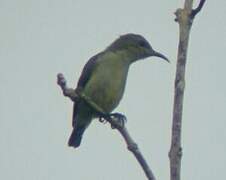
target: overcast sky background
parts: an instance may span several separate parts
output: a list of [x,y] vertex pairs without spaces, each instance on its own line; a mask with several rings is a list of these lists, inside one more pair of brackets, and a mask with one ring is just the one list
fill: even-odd
[[[172,108],[173,102],[175,70],[178,39],[178,24],[174,22],[174,13],[177,8],[183,6],[184,0],[164,1],[142,0],[138,1],[126,0],[98,0],[94,1],[86,0],[70,0],[66,1],[56,0],[0,0],[0,129],[0,179],[9,180],[92,180],[135,180],[147,179],[132,154],[128,152],[124,143],[117,131],[111,129],[108,123],[104,125],[95,120],[87,130],[80,148],[76,150],[67,146],[67,142],[71,131],[72,101],[62,96],[62,92],[56,84],[56,74],[60,72],[64,73],[70,87],[75,87],[82,69],[88,58],[101,51],[120,35],[128,32],[142,34],[151,44],[153,48],[163,53],[171,60],[171,65],[154,56],[131,66],[124,97],[116,111],[126,114],[128,121],[127,126],[132,136],[138,144],[158,180],[169,179],[169,167],[168,152],[170,147],[171,135]],[[184,106],[182,138],[183,147],[182,170],[182,179],[203,180],[226,179],[226,117],[225,113],[226,101],[226,62],[225,58],[226,44],[226,1],[207,1],[201,13],[197,16],[193,25],[190,38],[186,76],[186,88]]]

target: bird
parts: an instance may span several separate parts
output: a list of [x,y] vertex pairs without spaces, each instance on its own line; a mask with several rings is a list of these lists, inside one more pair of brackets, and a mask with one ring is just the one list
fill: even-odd
[[[105,113],[110,114],[118,105],[123,96],[126,84],[127,77],[129,68],[131,64],[139,60],[147,58],[153,56],[159,57],[169,62],[168,58],[162,54],[154,50],[147,40],[143,36],[138,34],[128,33],[121,36],[111,43],[106,49],[90,58],[83,68],[82,72],[77,84],[76,90],[78,90],[84,94],[102,109]],[[83,134],[86,129],[89,125],[93,119],[99,117],[95,110],[82,99],[80,99],[74,102],[72,122],[73,130],[70,137],[67,145],[76,148],[80,146]]]

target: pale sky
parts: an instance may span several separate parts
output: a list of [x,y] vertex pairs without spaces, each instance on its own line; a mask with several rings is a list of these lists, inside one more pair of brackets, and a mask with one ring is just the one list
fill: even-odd
[[[175,72],[178,38],[178,24],[174,22],[174,11],[183,5],[184,1],[120,0],[109,1],[103,0],[92,1],[84,0],[71,0],[67,1],[55,0],[0,0],[0,83],[0,179],[9,180],[76,180],[141,180],[146,178],[142,170],[131,153],[127,151],[125,144],[117,131],[111,129],[109,124],[102,124],[95,119],[85,133],[81,146],[76,150],[67,146],[67,142],[71,132],[72,102],[68,99],[62,96],[62,92],[56,84],[56,73],[63,72],[68,82],[68,86],[75,87],[83,66],[90,57],[104,49],[120,35],[127,33],[135,33],[143,35],[155,49],[163,53],[171,60],[171,64],[166,63],[158,58],[153,57],[136,63],[130,69],[125,94],[119,106],[115,111],[123,113],[128,117],[127,126],[132,136],[137,143],[158,180],[169,179],[169,166],[168,153],[170,146]],[[226,65],[225,55],[226,45],[226,1],[207,1],[201,13],[197,16],[193,25],[190,38],[186,76],[186,86],[184,106],[182,137],[183,148],[182,167],[182,179],[203,180],[226,179],[226,116],[225,112],[226,102],[226,85],[225,81],[226,73],[225,69]]]

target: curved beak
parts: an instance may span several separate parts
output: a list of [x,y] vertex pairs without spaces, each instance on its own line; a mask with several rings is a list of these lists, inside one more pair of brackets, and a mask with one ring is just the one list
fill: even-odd
[[170,63],[169,59],[162,54],[158,52],[154,51],[152,54],[152,56],[160,57],[161,58],[165,60],[169,63]]

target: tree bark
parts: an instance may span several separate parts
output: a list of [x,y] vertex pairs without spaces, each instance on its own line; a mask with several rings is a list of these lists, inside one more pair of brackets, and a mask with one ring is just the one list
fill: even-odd
[[178,50],[177,63],[175,83],[175,91],[174,100],[173,115],[172,132],[171,143],[171,147],[169,152],[170,164],[170,180],[180,180],[181,166],[182,149],[181,144],[181,138],[182,120],[183,104],[185,84],[185,72],[187,57],[188,46],[189,40],[190,31],[193,21],[195,17],[202,8],[206,0],[201,0],[199,5],[196,9],[192,10],[193,0],[185,0],[184,7],[183,9],[179,9],[175,12],[176,17],[175,21],[179,23],[179,41]]

